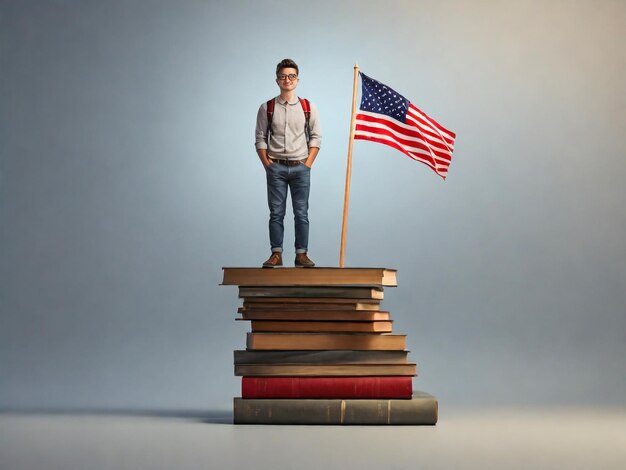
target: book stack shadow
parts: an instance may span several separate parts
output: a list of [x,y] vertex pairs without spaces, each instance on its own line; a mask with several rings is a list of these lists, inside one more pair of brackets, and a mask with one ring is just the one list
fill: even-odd
[[388,425],[431,425],[437,423],[438,405],[436,398],[426,393],[413,390],[413,378],[416,374],[416,364],[409,361],[405,335],[394,333],[390,311],[381,310],[385,287],[396,286],[396,270],[380,268],[279,268],[273,269],[251,268],[224,268],[223,285],[237,285],[242,304],[239,308],[237,320],[251,323],[244,350],[234,350],[234,370],[236,376],[241,376],[241,397],[234,397],[234,424],[329,424]]

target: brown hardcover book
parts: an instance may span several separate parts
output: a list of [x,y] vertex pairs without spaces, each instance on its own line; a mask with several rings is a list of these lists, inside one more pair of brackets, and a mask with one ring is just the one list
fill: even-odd
[[251,332],[342,332],[365,333],[392,333],[392,321],[355,322],[340,321],[336,322],[330,321],[326,322],[322,321],[277,321],[253,320],[251,323]]
[[222,285],[255,286],[385,286],[397,286],[396,275],[396,270],[383,268],[337,268],[321,267],[302,269],[304,268],[276,268],[272,269],[256,268],[237,268],[223,267],[224,273]]
[[308,299],[308,302],[252,302],[244,301],[243,306],[243,310],[329,310],[360,311],[366,310],[369,311],[377,311],[381,308],[378,302],[357,302],[353,301],[337,302],[314,302],[315,299]]
[[435,425],[438,418],[438,403],[435,397],[423,392],[414,392],[412,399],[250,399],[234,398],[234,424],[265,424],[374,425]]
[[295,350],[278,351],[268,350],[262,351],[234,350],[234,364],[315,364],[323,363],[327,364],[372,363],[399,364],[407,363],[407,356],[409,351],[403,350],[390,351],[386,350]]
[[236,318],[240,321],[247,320],[278,320],[301,321],[390,321],[390,316],[389,312],[383,311],[341,311],[307,310],[298,311],[288,310],[283,311],[279,310],[266,311],[266,310],[241,310],[242,318]]
[[266,297],[264,298],[283,297],[301,297],[324,298],[374,299],[382,300],[384,296],[383,288],[355,287],[351,287],[315,286],[311,287],[303,286],[288,286],[284,287],[239,287],[239,297],[243,298]]
[[384,364],[379,364],[235,364],[235,373],[236,376],[318,376],[416,376],[416,364],[412,363],[398,364]]
[[247,333],[247,349],[258,350],[405,350],[406,335],[370,334],[317,333]]

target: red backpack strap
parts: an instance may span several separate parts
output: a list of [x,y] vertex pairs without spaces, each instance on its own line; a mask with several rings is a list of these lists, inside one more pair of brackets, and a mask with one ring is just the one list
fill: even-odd
[[311,111],[310,102],[305,98],[299,98],[299,101],[303,110],[305,117],[305,132],[307,143],[307,145],[310,138],[310,130],[309,123]]
[[268,122],[271,122],[273,116],[275,104],[275,99],[273,98],[269,100],[268,100],[266,104],[267,108],[267,112]]
[[303,110],[307,124],[307,126],[310,118],[311,109],[310,111],[310,101],[305,98],[299,98],[299,100]]
[[269,142],[269,137],[271,130],[272,121],[275,105],[275,99],[273,98],[269,100],[268,100],[266,104],[267,112],[267,133],[266,131],[267,138],[267,142]]

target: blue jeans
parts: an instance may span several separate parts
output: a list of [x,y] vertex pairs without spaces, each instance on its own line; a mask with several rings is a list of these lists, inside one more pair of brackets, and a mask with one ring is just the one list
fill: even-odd
[[282,252],[284,229],[283,221],[285,216],[288,187],[290,191],[295,224],[295,245],[296,253],[306,253],[308,249],[309,222],[308,217],[308,203],[310,188],[310,168],[303,164],[292,166],[288,166],[277,163],[273,163],[266,168],[268,204],[270,210],[269,227],[270,244],[272,252]]

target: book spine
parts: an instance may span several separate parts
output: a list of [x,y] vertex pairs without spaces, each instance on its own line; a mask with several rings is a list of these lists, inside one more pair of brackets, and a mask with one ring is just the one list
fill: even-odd
[[397,286],[396,271],[383,268],[320,268],[304,270],[296,268],[267,269],[259,268],[225,268],[223,270],[223,278],[222,285],[237,285],[241,287],[304,286],[350,286],[354,287],[361,286],[373,287],[380,286]]
[[251,332],[348,332],[371,333],[392,333],[392,321],[369,321],[357,322],[335,321],[289,321],[251,320]]
[[242,310],[237,313],[241,313],[241,318],[235,318],[239,321],[248,320],[291,321],[346,321],[350,322],[363,321],[391,321],[389,312],[381,311],[321,311],[317,310],[311,311],[308,310],[296,311],[289,310],[285,311],[258,310],[254,311]]
[[310,424],[359,425],[435,425],[438,417],[438,407],[437,400],[433,397],[414,398],[407,400],[383,399],[254,399],[234,398],[234,424]]
[[379,311],[379,304],[358,302],[346,303],[299,303],[267,302],[263,303],[259,302],[251,302],[243,301],[243,311],[270,310],[274,310],[278,311],[283,310],[308,311],[312,310],[341,311],[345,312],[368,311]]
[[234,364],[260,364],[293,363],[355,363],[407,363],[407,359],[408,351],[388,351],[382,350],[378,351],[331,350],[321,351],[317,350],[259,351],[236,350],[234,353]]
[[412,377],[393,377],[296,377],[242,377],[242,399],[275,398],[364,398],[381,399],[385,398],[408,399],[412,397]]
[[342,287],[326,287],[288,286],[283,287],[239,287],[239,298],[261,297],[265,298],[278,297],[300,297],[323,298],[338,298],[361,299],[377,299],[382,300],[384,296],[383,288]]
[[307,376],[311,377],[316,376],[416,376],[416,364],[412,363],[398,364],[354,364],[240,364],[234,366],[234,372],[236,376],[275,377],[279,376],[286,377],[294,376],[303,377]]
[[406,335],[371,334],[315,333],[247,333],[246,349],[275,350],[374,350],[405,350]]
[[287,304],[362,304],[373,304],[378,305],[382,302],[377,299],[364,299],[342,298],[305,297],[273,297],[269,298],[259,297],[244,297],[243,299],[244,303],[255,304],[270,304],[274,303]]

